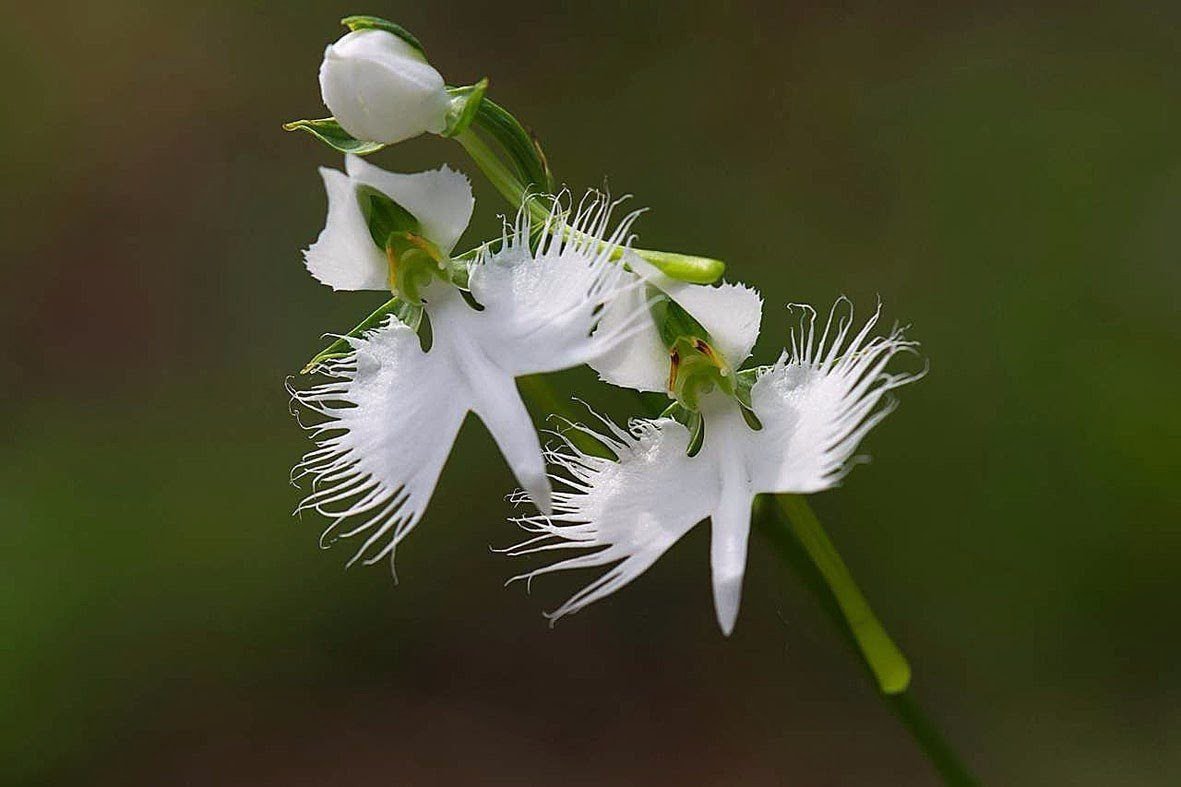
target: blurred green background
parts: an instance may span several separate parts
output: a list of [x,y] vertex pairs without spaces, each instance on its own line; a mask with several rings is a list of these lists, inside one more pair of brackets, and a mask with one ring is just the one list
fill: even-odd
[[[637,225],[645,246],[716,254],[767,297],[760,359],[778,354],[791,300],[826,305],[843,292],[867,310],[876,298],[923,343],[932,370],[864,447],[875,459],[813,502],[883,620],[912,660],[915,692],[988,784],[1175,785],[1181,773],[1181,567],[1178,264],[1181,245],[1181,18],[1176,5],[990,4],[690,4],[213,3],[107,1],[8,5],[0,35],[7,96],[2,151],[4,261],[0,505],[3,527],[0,766],[6,783],[375,784],[525,783],[934,784],[934,776],[800,582],[756,539],[737,631],[724,640],[710,608],[706,528],[698,528],[634,585],[549,631],[542,617],[584,579],[568,575],[502,591],[500,582],[523,565],[488,551],[517,539],[504,498],[514,483],[479,424],[466,425],[427,517],[399,551],[397,587],[385,568],[343,570],[350,545],[320,552],[316,518],[295,519],[287,471],[308,445],[290,415],[282,381],[321,346],[320,333],[350,328],[381,295],[332,293],[305,274],[299,253],[319,232],[326,202],[314,166],[340,162],[308,137],[282,133],[281,121],[322,114],[315,73],[346,12],[397,18],[422,38],[434,63],[453,83],[491,76],[492,94],[537,130],[559,177],[576,190],[606,183],[652,209]],[[376,163],[407,172],[447,160],[475,174],[456,145],[428,137],[378,153]],[[635,412],[631,400],[578,371],[555,380],[620,419]],[[471,243],[497,230],[505,205],[480,181]]]

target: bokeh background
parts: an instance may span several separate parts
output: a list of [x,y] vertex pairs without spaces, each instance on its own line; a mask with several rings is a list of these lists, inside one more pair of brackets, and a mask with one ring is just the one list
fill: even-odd
[[[652,209],[637,226],[645,246],[716,254],[767,296],[760,358],[774,357],[788,327],[786,302],[829,303],[842,292],[868,310],[876,297],[923,342],[932,370],[865,446],[875,460],[813,503],[915,671],[914,691],[988,784],[1166,785],[1181,779],[1181,567],[1178,266],[1181,243],[1181,22],[1176,5],[1019,3],[962,4],[636,3],[265,3],[103,2],[7,5],[0,31],[7,103],[0,139],[4,191],[0,475],[3,532],[0,762],[4,782],[116,784],[935,784],[935,777],[809,594],[762,540],[753,541],[743,612],[731,639],[718,634],[709,602],[706,528],[699,528],[627,590],[550,630],[542,617],[582,581],[568,576],[503,590],[500,582],[523,566],[488,550],[516,540],[503,497],[514,484],[478,422],[466,425],[427,517],[399,552],[397,586],[385,567],[344,570],[349,546],[318,550],[319,520],[289,516],[299,497],[286,475],[307,444],[289,413],[282,381],[319,348],[321,332],[346,330],[382,299],[377,294],[333,294],[307,277],[298,254],[318,233],[326,204],[314,166],[340,162],[308,137],[282,133],[281,121],[322,115],[315,72],[342,14],[372,12],[407,24],[453,83],[491,76],[494,94],[541,135],[558,176],[575,189],[606,183]],[[426,137],[376,155],[392,170],[466,163],[457,145]],[[576,371],[554,381],[620,419],[635,412],[633,402]],[[480,180],[472,243],[497,230],[504,206]]]

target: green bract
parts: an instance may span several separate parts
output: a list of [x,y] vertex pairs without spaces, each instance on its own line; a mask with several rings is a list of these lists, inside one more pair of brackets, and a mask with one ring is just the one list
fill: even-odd
[[525,189],[552,192],[554,185],[548,162],[537,139],[510,113],[490,99],[485,98],[480,104],[475,119],[474,126],[487,134],[498,143],[509,156]]
[[467,130],[475,118],[482,104],[489,83],[487,77],[472,86],[446,88],[451,100],[446,119],[446,127],[441,136],[448,137],[453,137]]
[[345,154],[368,155],[386,146],[382,143],[358,140],[347,133],[333,117],[321,119],[308,119],[292,121],[283,125],[284,130],[289,131],[301,130],[308,133],[333,149]]

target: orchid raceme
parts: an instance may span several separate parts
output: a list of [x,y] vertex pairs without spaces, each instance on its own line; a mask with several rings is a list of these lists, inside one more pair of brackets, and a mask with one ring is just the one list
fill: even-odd
[[[537,510],[514,520],[529,536],[504,551],[512,555],[555,555],[558,559],[512,578],[525,581],[567,569],[590,569],[598,575],[547,616],[552,622],[614,593],[644,572],[697,523],[710,520],[712,593],[719,627],[729,636],[739,615],[754,501],[758,495],[776,494],[775,506],[760,510],[758,522],[793,567],[802,570],[873,675],[880,690],[939,769],[965,785],[973,782],[947,745],[901,696],[911,681],[911,666],[879,621],[803,496],[834,487],[851,471],[861,441],[896,405],[891,392],[926,373],[891,371],[894,358],[917,347],[899,329],[877,332],[881,308],[859,323],[843,297],[823,319],[810,306],[790,306],[801,314],[786,350],[769,366],[747,366],[762,325],[761,293],[741,283],[718,283],[729,266],[715,257],[634,247],[629,232],[635,213],[613,222],[611,201],[593,194],[572,208],[534,131],[488,95],[495,75],[449,85],[427,59],[420,41],[400,25],[369,15],[341,19],[349,32],[327,46],[319,69],[320,96],[334,116],[287,122],[345,157],[343,170],[320,169],[328,204],[324,229],[303,255],[308,273],[335,291],[387,291],[393,298],[314,356],[302,370],[324,378],[305,387],[287,383],[297,415],[309,410],[312,447],[291,473],[311,484],[296,512],[313,511],[329,519],[321,543],[354,538],[356,563],[386,559],[422,519],[463,422],[473,412],[488,430],[521,488],[510,500]],[[603,382],[643,392],[665,392],[672,402],[660,417],[585,426],[568,421],[545,450],[518,391],[517,377],[533,401],[560,412],[563,398],[536,375],[589,365]],[[496,239],[456,254],[476,205],[468,178],[448,167],[410,174],[387,172],[360,158],[423,134],[456,144],[516,214]],[[464,502],[482,512],[482,500]],[[577,89],[563,94],[577,104]]]
[[[753,500],[760,493],[812,493],[833,487],[846,475],[860,440],[894,408],[886,394],[921,375],[888,373],[885,368],[894,356],[915,346],[895,330],[884,336],[872,336],[878,312],[854,331],[851,308],[842,313],[840,301],[817,334],[815,311],[804,305],[799,328],[792,333],[791,346],[773,366],[753,370],[748,404],[716,387],[698,400],[705,436],[698,452],[691,452],[691,430],[672,417],[631,421],[627,430],[601,418],[606,433],[588,431],[615,453],[615,460],[587,454],[569,440],[546,454],[557,469],[552,478],[563,487],[554,494],[554,513],[522,517],[518,523],[536,536],[509,550],[517,555],[556,550],[581,550],[579,554],[516,577],[521,580],[564,569],[610,567],[551,614],[556,619],[609,595],[637,577],[699,521],[711,519],[711,565],[716,616],[723,633],[731,633],[739,608]],[[751,347],[758,329],[758,299],[725,285],[677,294],[702,325],[709,325],[716,345],[736,350],[742,358],[721,360],[723,367],[736,368]],[[651,356],[651,336],[634,342],[627,363],[609,363],[603,376],[638,388],[667,374],[668,353],[661,359]]]
[[314,490],[300,505],[333,519],[325,537],[365,537],[355,558],[371,563],[389,554],[422,516],[466,413],[473,411],[488,428],[517,479],[540,509],[550,510],[551,493],[539,440],[513,380],[518,376],[553,371],[583,364],[612,349],[647,319],[643,305],[609,331],[595,330],[602,309],[638,286],[633,277],[609,258],[625,241],[634,214],[613,225],[610,202],[590,199],[570,218],[556,207],[532,246],[535,226],[525,210],[505,232],[496,251],[486,246],[462,272],[475,308],[449,277],[455,261],[446,256],[465,227],[473,203],[466,178],[446,169],[412,175],[389,174],[350,156],[346,173],[322,170],[330,201],[325,231],[306,253],[307,267],[318,280],[337,289],[383,289],[402,280],[388,271],[403,265],[397,241],[408,232],[392,232],[384,253],[376,244],[362,204],[374,190],[403,208],[423,236],[407,253],[431,249],[426,266],[437,272],[414,281],[414,294],[431,326],[431,347],[424,351],[414,326],[391,314],[375,329],[347,340],[351,352],[319,365],[328,381],[304,391],[291,390],[295,401],[324,418],[311,428],[318,445],[296,468],[295,477],[311,476]]

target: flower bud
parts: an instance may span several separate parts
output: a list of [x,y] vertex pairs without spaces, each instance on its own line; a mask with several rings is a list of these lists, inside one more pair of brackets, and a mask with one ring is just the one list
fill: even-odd
[[361,29],[349,33],[327,47],[319,75],[323,100],[343,129],[357,139],[392,144],[428,132],[439,133],[444,130],[449,101],[442,76],[426,62],[421,52],[393,33],[376,29]]

